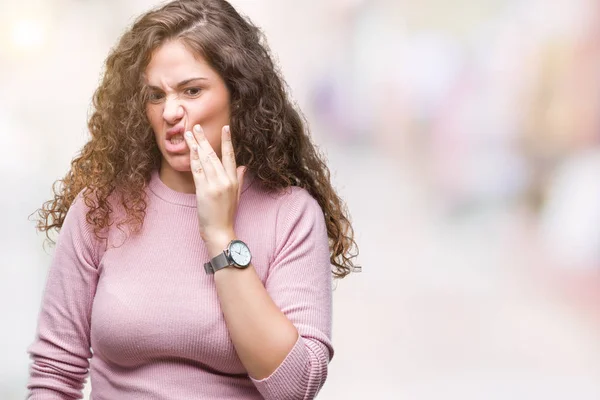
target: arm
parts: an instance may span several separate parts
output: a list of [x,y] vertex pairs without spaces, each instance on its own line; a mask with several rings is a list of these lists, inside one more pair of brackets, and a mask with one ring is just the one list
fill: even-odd
[[38,321],[37,335],[33,343],[29,346],[28,351],[33,362],[30,366],[30,375],[27,387],[29,391],[27,399],[53,400],[78,399],[83,397],[82,390],[88,373],[89,363],[88,359],[92,356],[90,349],[90,317],[92,303],[98,279],[97,265],[98,261],[97,243],[85,219],[86,208],[82,198],[78,196],[67,213],[60,233],[47,280]]
[[[215,282],[221,306],[230,335],[239,357],[253,382],[266,400],[286,399],[313,399],[323,384],[327,375],[327,366],[334,353],[330,344],[332,295],[328,239],[323,213],[317,202],[305,190],[292,188],[292,193],[284,197],[278,212],[276,249],[264,286],[251,266],[243,271],[229,268],[215,272]],[[199,230],[211,257],[218,255],[235,235],[233,227],[245,169],[236,165],[229,126],[222,129],[221,162],[199,125],[194,125],[194,133],[186,132],[185,136],[190,152],[190,165],[196,189]]]
[[[231,338],[239,357],[257,388],[266,399],[313,399],[325,382],[328,363],[333,355],[330,339],[331,333],[331,276],[328,241],[323,214],[317,202],[306,192],[296,189],[294,193],[286,197],[286,202],[281,207],[277,225],[277,249],[264,287],[252,266],[246,269],[226,268],[215,272],[215,281],[221,306]],[[215,255],[226,246],[231,237],[224,236],[223,243],[215,244],[209,251]]]

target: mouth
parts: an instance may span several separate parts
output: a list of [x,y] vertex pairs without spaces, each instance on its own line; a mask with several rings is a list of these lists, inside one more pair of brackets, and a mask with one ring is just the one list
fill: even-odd
[[171,144],[176,145],[180,144],[180,143],[184,142],[184,139],[182,134],[177,134],[167,139]]
[[170,129],[166,132],[165,141],[165,150],[171,153],[178,153],[187,152],[188,148],[183,136],[185,130],[185,126],[179,126]]
[[166,135],[166,139],[169,140],[174,137],[177,136],[182,136],[185,130],[185,127],[181,125],[180,125],[167,130]]

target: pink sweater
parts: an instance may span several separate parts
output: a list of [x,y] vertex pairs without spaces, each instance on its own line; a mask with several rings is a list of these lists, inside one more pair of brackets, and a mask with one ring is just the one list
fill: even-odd
[[271,297],[297,329],[301,336],[281,365],[267,378],[258,381],[248,375],[235,352],[220,307],[213,276],[205,273],[203,264],[209,258],[198,229],[195,194],[178,193],[166,187],[155,170],[147,187],[148,205],[141,235],[131,235],[124,243],[123,234],[114,225],[110,228],[108,246],[96,240],[85,217],[87,208],[79,196],[70,208],[59,236],[48,277],[40,313],[36,338],[28,350],[32,360],[28,385],[30,399],[81,399],[85,379],[90,371],[93,400],[166,399],[313,399],[325,382],[328,364],[333,356],[331,341],[332,285],[327,234],[322,211],[316,201],[303,189],[293,188],[280,195],[268,194],[249,175],[245,182],[238,210],[235,228],[237,236],[249,245],[253,256],[253,265]]

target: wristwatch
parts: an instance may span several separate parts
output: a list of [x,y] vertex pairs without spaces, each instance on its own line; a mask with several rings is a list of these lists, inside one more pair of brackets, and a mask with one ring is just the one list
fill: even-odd
[[224,251],[210,260],[210,261],[204,264],[205,269],[207,274],[212,274],[221,269],[232,266],[241,269],[245,269],[250,265],[251,259],[251,254],[247,245],[242,240],[232,240]]

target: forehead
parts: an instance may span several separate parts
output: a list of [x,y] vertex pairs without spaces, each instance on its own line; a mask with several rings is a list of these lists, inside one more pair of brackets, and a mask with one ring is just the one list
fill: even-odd
[[157,48],[152,54],[151,60],[144,72],[144,81],[148,84],[158,86],[164,85],[173,86],[183,80],[193,77],[216,78],[217,74],[208,64],[202,56],[193,53],[179,41],[169,41]]

